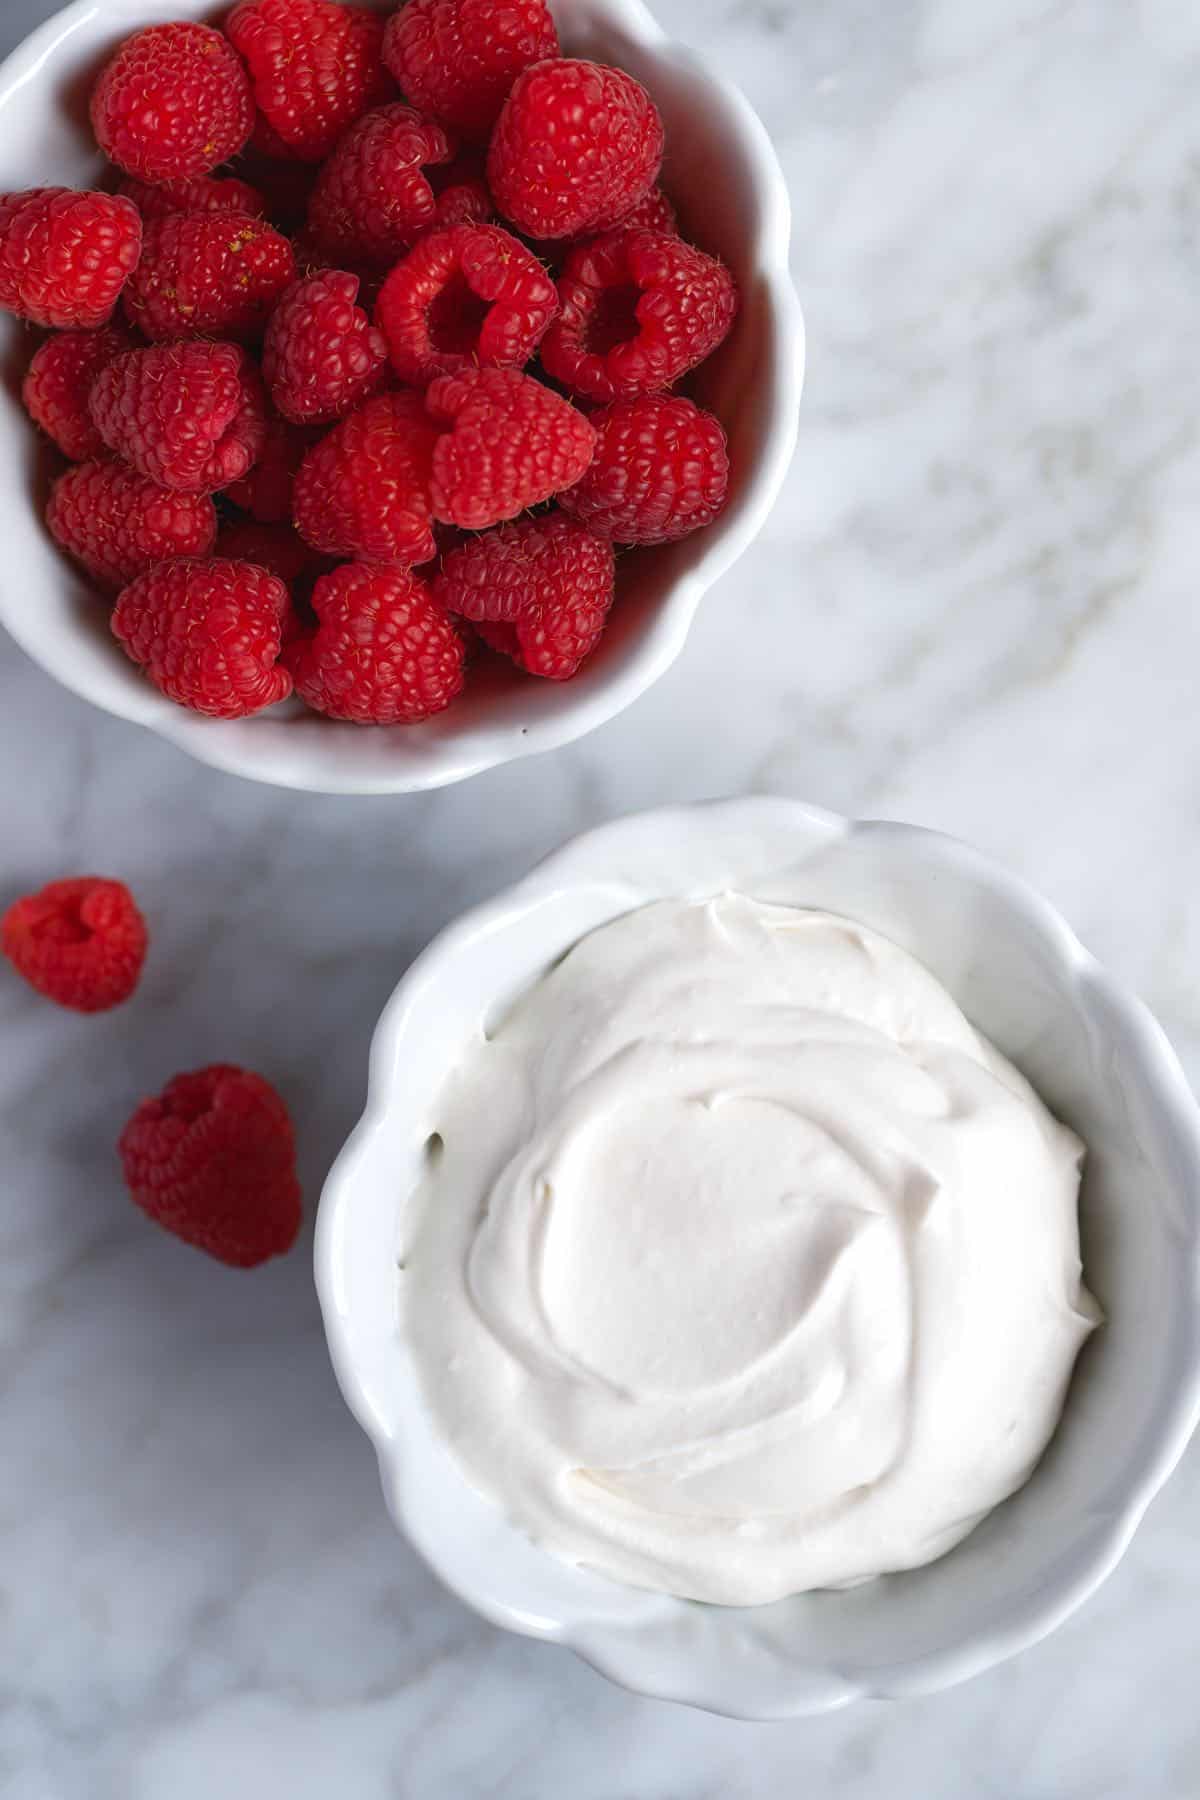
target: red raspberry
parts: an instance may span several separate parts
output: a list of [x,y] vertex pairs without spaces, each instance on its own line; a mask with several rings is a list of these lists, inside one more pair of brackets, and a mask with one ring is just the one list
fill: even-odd
[[46,524],[56,542],[104,587],[115,590],[127,584],[154,563],[180,556],[205,556],[212,550],[217,531],[217,513],[209,495],[171,493],[118,461],[90,461],[68,470],[55,484],[46,509]]
[[562,58],[535,64],[518,77],[496,124],[488,155],[488,181],[500,213],[531,237],[549,239],[569,238],[614,224],[641,202],[658,175],[663,149],[663,128],[658,112],[646,90],[625,72],[593,62]]
[[260,522],[267,523],[290,521],[295,477],[305,454],[315,440],[316,434],[310,429],[298,428],[279,420],[268,420],[262,454],[249,473],[230,484],[224,491],[225,498]]
[[150,347],[126,353],[110,362],[93,383],[90,401],[92,417],[105,443],[136,469],[160,485],[183,492],[206,493],[225,487],[245,474],[261,453],[266,435],[265,400],[260,375],[245,351],[236,345],[193,342]]
[[718,420],[683,396],[652,393],[616,403],[590,416],[597,435],[596,457],[582,480],[562,496],[562,507],[594,531],[621,544],[656,544],[675,540],[712,523],[725,504],[729,475],[726,436]]
[[544,0],[508,0],[501,6],[494,0],[409,0],[388,22],[383,45],[384,59],[400,88],[412,103],[473,140],[486,141],[517,75],[534,62],[559,56],[557,32]]
[[232,1065],[215,1065],[175,1077],[159,1096],[142,1102],[120,1135],[119,1152],[132,1200],[154,1221],[189,1244],[230,1265],[249,1268],[291,1249],[301,1224],[301,1193],[296,1173],[293,1129],[285,1104],[273,1086],[262,1077]]
[[436,550],[431,528],[429,491],[431,463],[436,435],[417,394],[388,392],[371,399],[330,431],[305,457],[295,482],[292,511],[298,531],[315,549],[329,555],[412,565],[431,560]]
[[0,947],[13,966],[36,991],[64,1007],[86,1013],[105,1011],[126,1001],[137,987],[147,948],[146,925],[127,887],[118,881],[92,877],[59,880],[14,902],[0,922]]
[[289,523],[265,524],[253,519],[240,519],[223,525],[217,536],[215,553],[219,558],[253,563],[279,578],[290,589],[293,583],[298,583],[315,567],[320,567],[320,560]]
[[642,231],[612,233],[569,252],[558,286],[562,309],[542,344],[542,361],[547,373],[576,393],[600,402],[664,388],[705,359],[726,337],[737,311],[737,292],[728,270],[720,262],[674,236]]
[[417,722],[445,709],[463,688],[464,645],[451,620],[432,598],[427,584],[410,570],[377,563],[345,563],[316,582],[311,600],[319,621],[316,631],[300,637],[286,653],[298,695],[316,711],[353,723],[390,725]]
[[127,317],[153,342],[219,336],[246,342],[259,335],[281,293],[295,278],[295,258],[289,241],[263,220],[232,212],[173,212],[146,225],[141,261],[125,289],[123,303]]
[[569,487],[582,476],[593,456],[595,435],[589,421],[568,402],[531,377],[512,370],[482,369],[438,378],[426,392],[426,409],[432,421],[444,428],[433,449],[431,494],[434,517],[476,531],[508,519]]
[[226,22],[226,32],[250,68],[258,107],[270,128],[275,147],[305,162],[322,162],[349,125],[363,113],[391,97],[394,88],[380,59],[384,19],[364,7],[334,4],[329,0],[241,0]]
[[384,385],[387,378],[387,346],[382,332],[371,326],[366,312],[355,304],[360,282],[352,273],[331,271],[301,281],[285,292],[269,323],[264,344],[263,373],[276,409],[287,419],[300,423],[326,423],[340,418]]
[[470,540],[445,555],[433,592],[449,611],[464,616],[480,627],[486,642],[509,655],[530,673],[556,680],[570,679],[600,640],[613,599],[615,575],[613,545],[559,512],[504,525]]
[[121,182],[118,191],[136,205],[145,223],[175,212],[225,213],[235,212],[255,217],[266,216],[266,204],[263,195],[247,181],[230,177],[214,177],[206,175],[151,184],[130,177]]
[[142,231],[140,216],[132,203],[120,196],[50,187],[0,195],[0,307],[41,326],[95,328],[107,322],[141,251]]
[[246,562],[209,558],[178,558],[152,566],[122,590],[112,617],[112,630],[130,657],[165,695],[176,703],[212,717],[230,719],[246,717],[278,702],[291,692],[291,678],[278,662],[281,646],[281,626],[290,602],[284,583],[261,566]]
[[125,40],[101,72],[91,95],[91,121],[100,147],[116,166],[147,181],[200,176],[239,152],[249,138],[255,119],[254,97],[245,68],[222,33],[204,24],[181,21],[144,28]]
[[485,223],[494,217],[494,210],[484,174],[484,160],[481,151],[469,148],[461,152],[447,163],[427,166],[427,178],[436,201],[436,215],[432,229],[448,225]]
[[491,225],[459,225],[428,233],[389,274],[377,302],[376,317],[386,339],[393,368],[402,381],[423,387],[440,374],[455,373],[471,367],[522,367],[529,361],[558,306],[556,289],[537,257],[508,232]]
[[53,335],[42,344],[33,357],[22,386],[22,397],[28,413],[69,459],[80,461],[99,455],[104,446],[91,418],[87,400],[96,375],[113,357],[132,347],[133,339],[118,325],[91,331],[70,331]]
[[644,229],[667,235],[678,235],[678,224],[674,206],[661,187],[656,184],[634,208],[618,222],[620,230]]
[[369,112],[348,130],[322,169],[309,205],[308,224],[317,244],[330,254],[361,263],[388,266],[411,245],[422,231],[437,222],[437,204],[426,166],[449,164],[455,147],[441,126],[400,103]]

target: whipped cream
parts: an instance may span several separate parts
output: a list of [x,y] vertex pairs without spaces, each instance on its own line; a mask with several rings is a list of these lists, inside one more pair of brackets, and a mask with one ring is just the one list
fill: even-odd
[[1083,1148],[921,965],[884,938],[843,918],[725,896],[702,903],[662,902],[621,917],[583,940],[516,1005],[495,1034],[468,1047],[431,1123],[442,1141],[406,1218],[400,1313],[428,1405],[468,1479],[550,1552],[636,1585],[721,1604],[754,1604],[923,1564],[941,1555],[1026,1479],[1056,1427],[1076,1353],[1100,1314],[1081,1282],[1077,1197]]

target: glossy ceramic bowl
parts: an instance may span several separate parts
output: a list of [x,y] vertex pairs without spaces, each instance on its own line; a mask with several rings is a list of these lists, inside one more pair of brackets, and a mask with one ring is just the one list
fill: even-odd
[[[210,722],[166,701],[129,663],[109,633],[106,610],[86,582],[57,552],[41,524],[44,456],[18,398],[29,338],[15,319],[0,316],[0,350],[6,373],[0,424],[0,525],[6,548],[0,567],[0,620],[30,655],[62,683],[109,712],[154,730],[207,764],[251,778],[292,788],[353,793],[416,791],[445,785],[492,766],[576,739],[623,710],[662,676],[683,647],[700,599],[755,538],[781,486],[794,445],[803,369],[803,321],[788,271],[789,203],[782,174],[765,130],[742,96],[689,52],[668,41],[639,0],[552,0],[564,45],[572,52],[615,62],[644,81],[661,109],[667,129],[666,185],[679,204],[682,222],[731,265],[744,302],[733,334],[695,379],[695,395],[727,426],[734,473],[730,503],[714,527],[672,546],[623,558],[621,598],[600,650],[575,680],[561,685],[497,670],[445,714],[420,726],[370,730],[320,719],[292,701],[258,719]],[[28,39],[0,68],[0,191],[42,184],[87,185],[99,176],[100,162],[86,125],[86,98],[96,69],[122,36],[167,17],[213,17],[211,0],[77,0]]]
[[[1024,884],[955,840],[898,824],[851,822],[783,799],[753,799],[632,817],[578,839],[517,886],[447,929],[416,962],[387,1005],[374,1040],[367,1110],[330,1176],[320,1208],[315,1267],[333,1361],[346,1398],[375,1445],[393,1517],[443,1580],[492,1622],[567,1645],[627,1688],[739,1716],[774,1719],[820,1712],[866,1696],[915,1696],[959,1681],[1040,1639],[1084,1601],[1118,1561],[1144,1511],[1179,1459],[1200,1412],[1200,1115],[1172,1050],[1148,1012],[1100,970],[1056,912]],[[1060,1428],[1028,1484],[939,1562],[842,1592],[815,1592],[756,1609],[717,1608],[636,1590],[559,1561],[533,1544],[461,1476],[422,1403],[412,1363],[398,1334],[396,1255],[402,1210],[421,1172],[441,1086],[469,1040],[589,929],[652,899],[726,890],[844,913],[884,933],[922,961],[1089,1146],[1080,1208],[1085,1276],[1107,1317],[1080,1357]]]

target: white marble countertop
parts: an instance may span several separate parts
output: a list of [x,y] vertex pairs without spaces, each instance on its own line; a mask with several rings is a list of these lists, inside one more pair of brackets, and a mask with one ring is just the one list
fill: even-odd
[[[798,1794],[853,1800],[1193,1800],[1200,1787],[1195,1658],[1200,1601],[1200,1451],[1178,1473],[1105,1590],[1047,1644],[947,1695],[786,1726],[750,1727],[626,1697],[563,1652],[499,1635],[442,1592],[387,1524],[368,1447],[340,1403],[324,1354],[307,1248],[252,1277],[220,1268],[145,1225],[123,1198],[112,1145],[130,1105],[177,1068],[225,1057],[263,1068],[293,1102],[309,1201],[361,1104],[368,1034],[392,982],[434,929],[580,827],[631,807],[754,787],[943,827],[978,841],[1047,891],[1097,953],[1150,1001],[1200,1076],[1200,631],[1196,332],[1200,266],[1200,10],[1175,0],[659,0],[664,24],[713,53],[759,106],[783,153],[796,207],[795,269],[809,317],[811,356],[799,451],[787,491],[759,545],[707,600],[687,654],[653,694],[582,745],[425,799],[353,801],[287,795],[226,779],[72,698],[0,644],[3,899],[63,872],[96,868],[129,878],[151,918],[155,950],[138,1007],[82,1022],[0,980],[3,1348],[0,1788],[9,1800],[475,1800],[778,1800]],[[46,14],[48,0],[3,0],[0,49]]]

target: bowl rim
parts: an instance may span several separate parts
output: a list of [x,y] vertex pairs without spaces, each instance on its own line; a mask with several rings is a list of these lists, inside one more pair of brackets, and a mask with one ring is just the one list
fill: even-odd
[[[298,791],[363,795],[430,791],[578,740],[622,713],[659,681],[683,651],[702,598],[758,537],[783,485],[794,452],[805,366],[805,333],[802,307],[788,266],[792,211],[785,177],[767,130],[744,94],[701,54],[667,35],[642,0],[587,0],[587,6],[638,48],[705,81],[718,96],[758,188],[762,222],[750,252],[753,276],[778,345],[771,405],[756,466],[725,521],[717,521],[695,563],[675,576],[625,654],[572,704],[523,722],[519,719],[474,728],[460,744],[449,727],[435,744],[427,765],[400,760],[395,766],[355,768],[353,757],[328,756],[314,769],[312,757],[279,753],[259,768],[242,743],[160,696],[148,683],[98,695],[70,654],[56,657],[25,626],[18,585],[0,584],[0,622],[22,650],[60,684],[110,715],[144,727],[207,766],[267,785]],[[61,44],[100,17],[120,21],[123,0],[71,0],[19,43],[0,65],[0,107],[37,77]],[[203,9],[194,0],[160,0],[159,12],[191,15]]]
[[[1151,1502],[1177,1466],[1200,1420],[1200,1309],[1191,1324],[1175,1386],[1156,1414],[1154,1453],[1130,1476],[1122,1503],[1083,1531],[1051,1582],[1022,1597],[986,1635],[905,1661],[878,1665],[862,1678],[798,1667],[790,1697],[757,1708],[723,1703],[723,1697],[664,1656],[652,1678],[629,1671],[622,1641],[633,1629],[518,1612],[469,1590],[409,1528],[403,1482],[404,1443],[385,1429],[356,1368],[355,1354],[339,1303],[341,1246],[360,1154],[395,1105],[398,1043],[413,1005],[465,943],[491,933],[562,887],[595,884],[597,868],[622,869],[622,840],[645,833],[671,843],[680,827],[804,826],[827,838],[857,835],[922,841],[925,849],[983,883],[1046,943],[1076,985],[1100,998],[1118,1035],[1149,1080],[1179,1167],[1177,1184],[1200,1195],[1200,1108],[1168,1036],[1146,1005],[1106,972],[1053,905],[1024,879],[956,836],[891,820],[855,819],[780,795],[701,800],[628,814],[576,835],[543,859],[525,876],[453,919],[432,938],[397,983],[381,1014],[371,1041],[366,1107],[329,1171],[320,1199],[314,1242],[314,1274],[332,1365],[344,1399],[375,1448],[387,1504],[397,1525],[438,1577],[467,1606],[501,1628],[566,1646],[619,1686],[644,1697],[677,1701],[736,1718],[777,1719],[813,1716],[865,1698],[910,1698],[953,1686],[1039,1642],[1077,1610],[1117,1566]],[[1200,1276],[1200,1206],[1191,1207],[1185,1239],[1193,1270]]]

